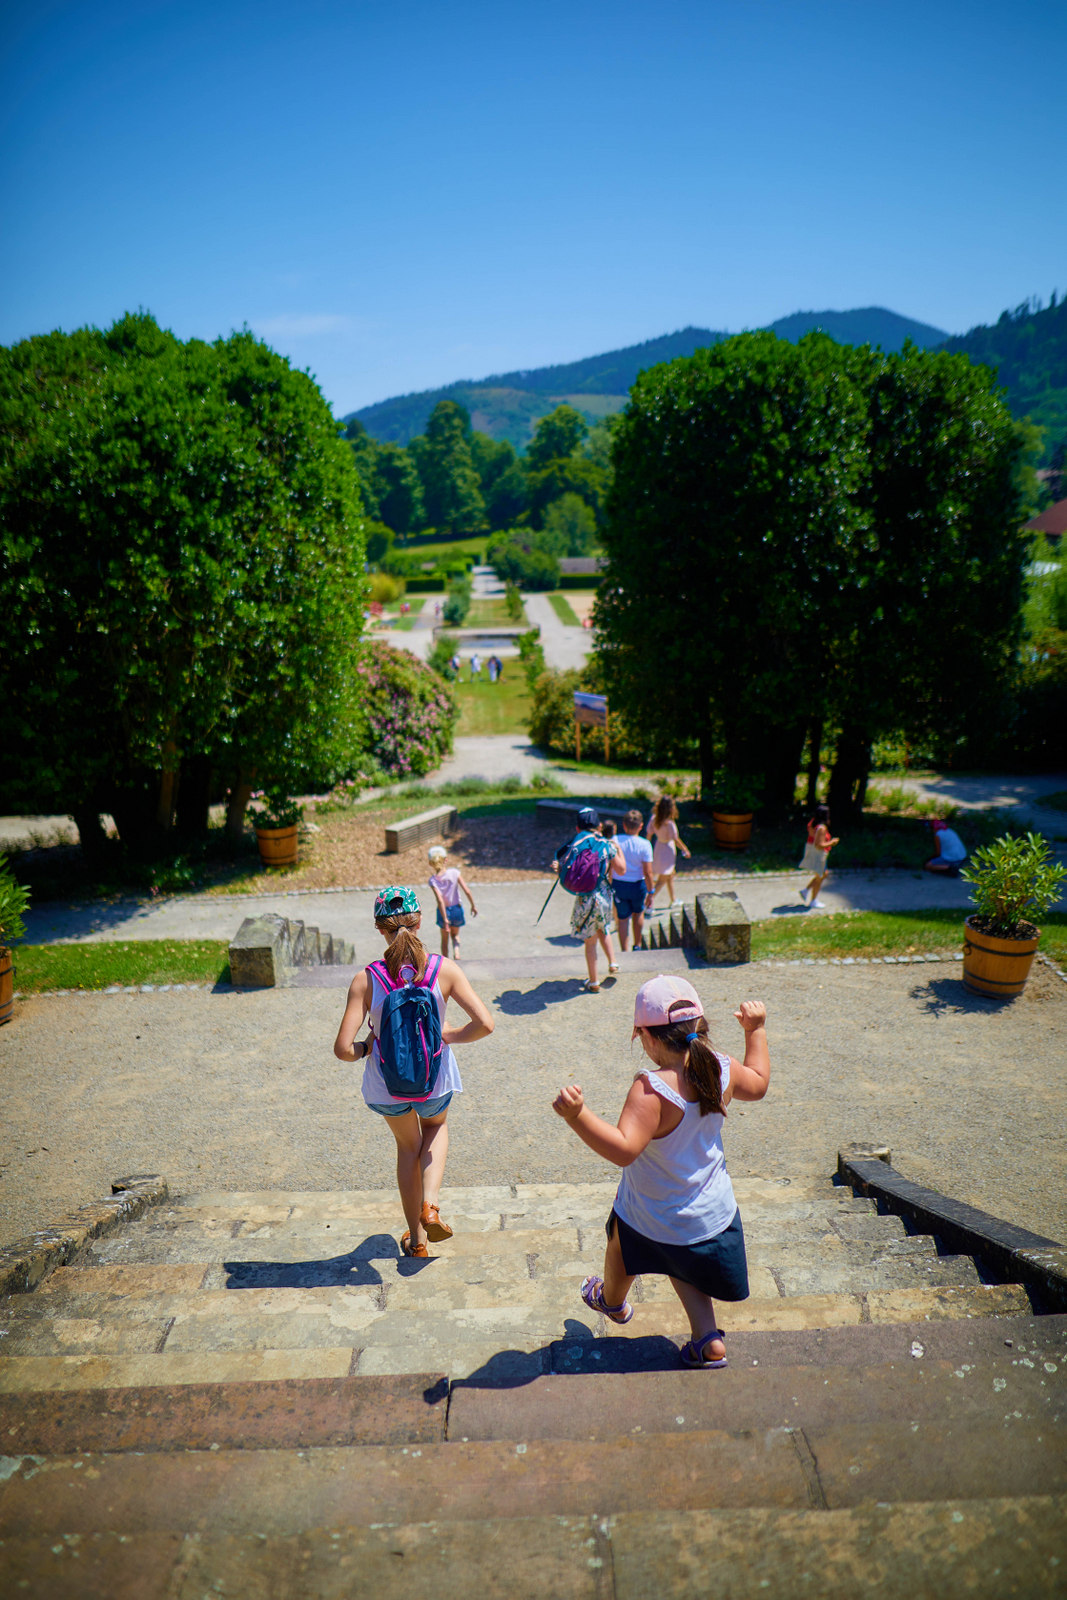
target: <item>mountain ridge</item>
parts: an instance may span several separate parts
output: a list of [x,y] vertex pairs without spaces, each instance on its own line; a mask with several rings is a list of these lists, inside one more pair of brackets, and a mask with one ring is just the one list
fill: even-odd
[[[508,439],[518,450],[525,447],[539,418],[564,401],[582,411],[590,422],[622,407],[640,370],[731,338],[730,332],[691,326],[616,350],[540,368],[514,370],[477,380],[462,379],[440,388],[391,397],[349,413],[344,422],[356,418],[378,441],[405,444],[422,431],[433,407],[443,399],[455,400],[470,411],[474,427],[499,439]],[[767,330],[794,341],[818,327],[843,343],[872,343],[888,350],[898,350],[908,338],[925,348],[944,344],[950,337],[945,331],[878,306],[844,311],[798,311],[769,324]]]

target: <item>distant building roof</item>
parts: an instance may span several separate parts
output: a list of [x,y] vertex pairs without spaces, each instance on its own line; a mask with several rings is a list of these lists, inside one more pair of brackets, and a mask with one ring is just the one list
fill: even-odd
[[594,575],[600,572],[606,564],[604,557],[582,557],[580,558],[562,558],[559,563],[562,574],[570,575]]
[[1033,518],[1024,525],[1027,530],[1055,536],[1060,536],[1067,532],[1067,497],[1055,503],[1038,516]]

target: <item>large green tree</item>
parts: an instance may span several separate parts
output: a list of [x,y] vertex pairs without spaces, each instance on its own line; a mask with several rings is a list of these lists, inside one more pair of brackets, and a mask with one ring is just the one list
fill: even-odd
[[454,402],[445,400],[436,405],[428,421],[425,434],[413,440],[410,448],[416,460],[422,485],[426,517],[429,525],[440,531],[469,534],[481,531],[486,525],[485,505],[472,455],[470,418],[465,409]]
[[1011,651],[1017,610],[1020,556],[1015,478],[1016,432],[986,373],[962,359],[909,350],[896,357],[843,347],[815,333],[793,346],[768,334],[743,335],[641,375],[614,438],[615,477],[604,541],[609,563],[598,609],[603,677],[631,726],[698,741],[705,784],[718,766],[763,775],[769,805],[788,806],[806,732],[838,726],[837,807],[861,802],[870,739],[880,731],[965,722],[970,707],[989,703]]
[[204,827],[211,788],[228,783],[237,818],[252,784],[323,781],[350,759],[362,728],[352,674],[364,589],[362,517],[354,462],[316,385],[246,332],[212,344],[180,341],[141,314],[124,318],[105,333],[93,329],[35,338],[0,352],[0,598],[6,623],[0,689],[6,708],[2,789],[8,806],[72,812],[91,841],[98,813],[110,810],[127,842],[144,842],[182,820]]

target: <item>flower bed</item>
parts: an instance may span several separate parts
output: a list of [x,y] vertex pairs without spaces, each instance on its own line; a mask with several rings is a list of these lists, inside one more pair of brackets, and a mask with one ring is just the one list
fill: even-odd
[[397,650],[380,641],[368,641],[358,671],[361,681],[361,697],[368,719],[369,753],[381,771],[391,779],[423,776],[435,770],[452,750],[457,708],[450,688],[436,672],[405,651]]

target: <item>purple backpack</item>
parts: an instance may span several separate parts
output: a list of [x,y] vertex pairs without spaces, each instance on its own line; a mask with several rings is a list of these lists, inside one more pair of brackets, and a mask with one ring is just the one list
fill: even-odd
[[559,881],[564,889],[573,894],[591,893],[596,889],[603,875],[607,846],[605,840],[594,834],[587,833],[578,835],[567,848],[559,862]]

